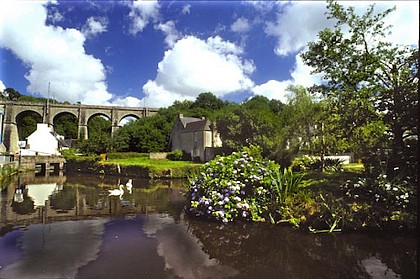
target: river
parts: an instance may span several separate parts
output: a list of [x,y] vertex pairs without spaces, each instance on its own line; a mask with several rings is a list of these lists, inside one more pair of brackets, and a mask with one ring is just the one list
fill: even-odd
[[127,183],[127,177],[112,177],[85,175],[38,176],[29,172],[9,185],[3,185],[0,198],[1,203],[0,220],[0,278],[417,278],[417,239],[413,236],[402,234],[375,234],[353,233],[315,234],[296,230],[287,226],[277,226],[255,223],[236,223],[224,224],[189,218],[183,212],[185,181],[151,181],[134,179],[131,194],[125,186],[123,195],[109,196],[109,191]]

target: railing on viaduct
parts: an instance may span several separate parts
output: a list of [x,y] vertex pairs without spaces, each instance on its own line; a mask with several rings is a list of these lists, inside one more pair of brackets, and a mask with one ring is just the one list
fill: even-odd
[[128,117],[140,118],[150,116],[156,114],[158,109],[154,108],[136,107],[106,106],[75,104],[59,104],[51,103],[49,104],[41,103],[10,101],[0,101],[0,125],[0,133],[2,141],[8,152],[15,152],[19,150],[18,143],[19,139],[18,132],[18,119],[21,114],[29,111],[37,113],[41,116],[44,123],[53,125],[55,117],[64,114],[70,114],[76,116],[78,123],[78,138],[88,139],[88,122],[93,116],[101,115],[106,117],[111,120],[112,129],[111,136],[117,130],[122,119]]

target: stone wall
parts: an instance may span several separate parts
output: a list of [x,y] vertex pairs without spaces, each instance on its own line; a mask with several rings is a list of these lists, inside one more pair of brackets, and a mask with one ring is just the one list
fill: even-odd
[[149,158],[152,160],[163,160],[167,158],[167,153],[165,152],[153,152],[149,154]]

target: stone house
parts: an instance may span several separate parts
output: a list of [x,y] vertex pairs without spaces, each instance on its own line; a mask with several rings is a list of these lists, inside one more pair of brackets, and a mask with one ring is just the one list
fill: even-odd
[[214,158],[214,150],[222,145],[219,133],[217,131],[214,123],[204,118],[184,117],[181,113],[177,118],[177,119],[170,135],[170,143],[171,151],[178,150],[176,149],[182,150],[186,153],[191,154],[191,158],[194,160],[204,161],[208,161]]

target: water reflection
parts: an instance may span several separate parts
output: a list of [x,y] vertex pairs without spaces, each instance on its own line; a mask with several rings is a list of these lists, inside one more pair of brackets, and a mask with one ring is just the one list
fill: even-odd
[[182,182],[178,185],[170,181],[162,181],[154,184],[146,180],[131,180],[131,188],[120,195],[112,196],[109,191],[114,190],[120,185],[128,184],[128,179],[114,177],[108,178],[102,177],[64,176],[53,176],[43,177],[35,175],[28,175],[19,178],[16,182],[3,186],[1,194],[1,224],[14,223],[14,224],[45,223],[61,220],[68,220],[84,218],[91,216],[98,216],[121,215],[132,213],[163,212],[171,210],[168,204],[172,200],[175,207],[178,203],[178,212],[183,206],[183,196],[180,192],[183,188]]
[[0,278],[75,278],[78,269],[96,258],[102,242],[102,236],[106,219],[100,219],[96,220],[67,221],[48,224],[38,224],[29,226],[19,238],[13,239],[16,249],[8,251],[8,255],[14,255],[15,261],[8,265],[3,265],[0,274]]
[[183,213],[184,197],[182,193],[183,182],[167,181],[154,182],[133,179],[131,192],[125,191],[122,197],[109,195],[109,191],[127,183],[128,179],[124,177],[75,176],[24,177],[2,189],[0,197],[0,278],[247,278],[416,278],[417,264],[416,237],[355,234],[309,234],[286,227],[247,223],[222,224],[187,218]]
[[170,216],[164,215],[150,215],[146,217],[146,222],[143,229],[147,236],[152,237],[157,239],[157,250],[159,255],[164,258],[165,266],[165,270],[172,275],[171,278],[230,278],[240,273],[236,270],[229,266],[229,262],[225,265],[219,263],[216,259],[212,258],[203,251],[200,241],[192,234],[188,231],[188,227],[181,223],[175,224]]

